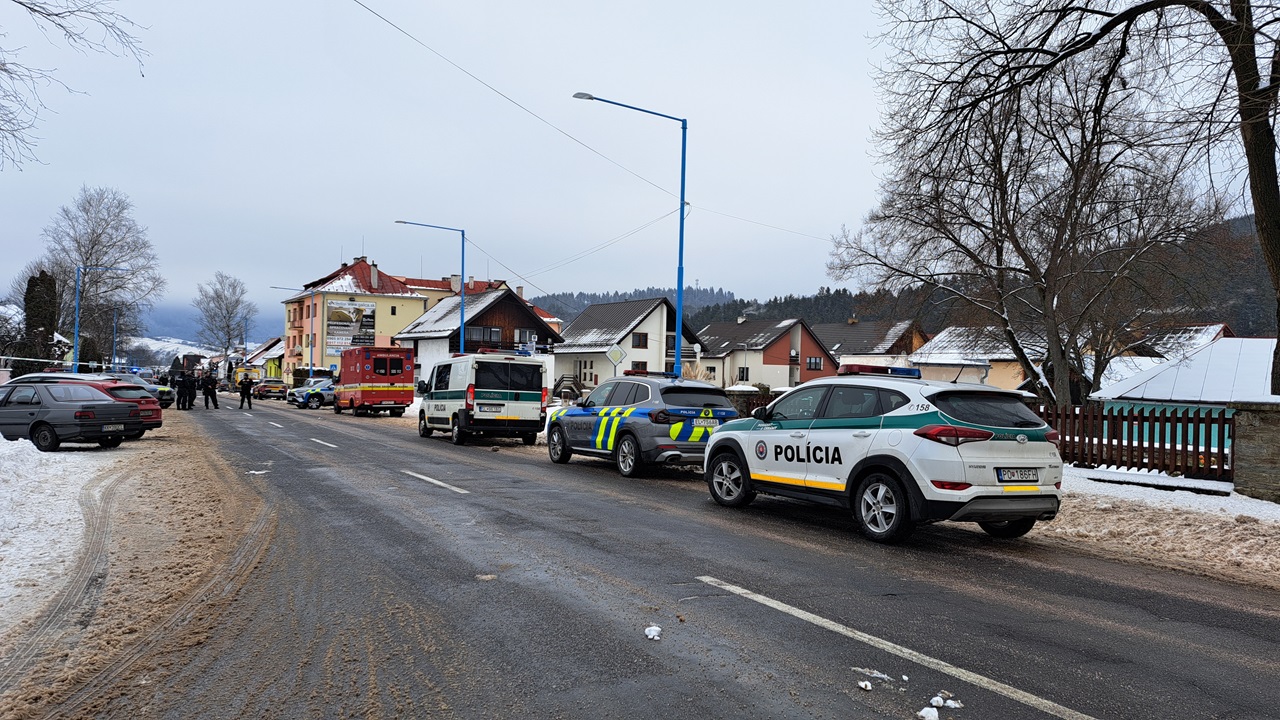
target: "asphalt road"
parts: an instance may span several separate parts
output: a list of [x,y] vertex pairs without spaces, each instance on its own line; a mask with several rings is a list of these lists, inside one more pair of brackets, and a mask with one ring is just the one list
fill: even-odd
[[[168,680],[112,701],[103,713],[161,717],[913,718],[942,689],[964,708],[940,708],[942,718],[1280,718],[1280,599],[1276,593],[1084,556],[1034,543],[996,541],[961,526],[922,527],[905,545],[885,547],[860,539],[846,516],[832,509],[764,497],[741,512],[716,506],[693,470],[660,470],[647,479],[626,480],[601,461],[576,457],[567,466],[552,465],[544,450],[505,440],[456,448],[439,436],[419,439],[408,422],[292,409],[280,402],[258,401],[251,413],[230,409],[189,413],[265,496],[272,532],[251,533],[219,604],[198,610],[211,620],[196,637],[152,650]],[[645,629],[661,626],[660,640],[647,639]]]

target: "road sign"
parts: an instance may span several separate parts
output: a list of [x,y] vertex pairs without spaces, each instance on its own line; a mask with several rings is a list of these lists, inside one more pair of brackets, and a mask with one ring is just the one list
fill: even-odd
[[618,344],[614,344],[606,351],[606,356],[615,366],[621,363],[628,354]]

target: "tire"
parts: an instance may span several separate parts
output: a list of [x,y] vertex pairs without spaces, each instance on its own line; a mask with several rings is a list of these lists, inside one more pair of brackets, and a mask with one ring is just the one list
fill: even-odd
[[548,435],[548,450],[550,459],[555,463],[560,464],[567,463],[572,456],[572,452],[568,445],[567,439],[561,426],[555,425],[550,428]]
[[333,412],[336,414],[341,414],[342,410],[341,406],[339,403],[335,402],[333,408]]
[[751,489],[748,469],[735,452],[727,450],[717,453],[708,465],[707,482],[710,493],[714,501],[725,507],[739,507],[747,505],[754,500],[756,493]]
[[863,535],[874,542],[893,543],[906,538],[914,531],[915,524],[910,515],[909,499],[900,481],[891,475],[877,472],[867,476],[859,483],[852,499],[854,521]]
[[128,441],[132,441],[137,440],[143,437],[145,433],[145,430],[140,430],[125,435],[124,439]]
[[312,410],[319,409],[323,403],[323,398],[319,395],[313,394],[308,397],[306,403],[307,408]]
[[1012,539],[1022,537],[1032,529],[1036,523],[1036,518],[1020,518],[1011,520],[999,521],[978,522],[979,526],[990,536],[1002,539]]
[[46,424],[41,424],[32,429],[30,436],[32,442],[39,451],[46,452],[52,452],[57,450],[61,444],[55,430],[50,426]]
[[615,462],[620,473],[623,477],[632,478],[637,477],[641,474],[643,467],[643,460],[638,442],[633,435],[625,434],[619,440],[615,452]]
[[466,433],[462,430],[456,416],[451,423],[450,436],[450,441],[455,445],[460,446],[466,443]]
[[388,411],[391,417],[402,417],[405,411],[402,409],[394,409]]
[[537,439],[537,435],[533,433],[521,435],[521,439],[524,445],[528,446],[532,446],[536,444]]
[[98,441],[98,445],[103,448],[109,449],[118,447],[123,443],[123,438],[116,437],[114,438],[110,438]]
[[420,413],[418,420],[418,435],[423,438],[430,437],[434,430],[428,426],[426,419],[425,413]]

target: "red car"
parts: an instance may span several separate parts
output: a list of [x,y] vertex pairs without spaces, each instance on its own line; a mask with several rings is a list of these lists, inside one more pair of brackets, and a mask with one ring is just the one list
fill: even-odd
[[66,373],[32,373],[12,379],[8,384],[56,384],[69,383],[90,385],[108,394],[116,400],[138,404],[142,422],[142,430],[133,435],[127,435],[126,439],[138,439],[148,430],[158,429],[163,425],[160,401],[150,394],[144,387],[106,375],[87,373],[82,374]]

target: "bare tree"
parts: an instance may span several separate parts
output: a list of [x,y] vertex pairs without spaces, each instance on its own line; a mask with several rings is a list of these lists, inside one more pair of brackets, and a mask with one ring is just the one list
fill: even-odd
[[[141,64],[141,58],[145,53],[129,30],[134,26],[127,18],[112,9],[113,0],[9,0],[28,14],[36,28],[44,35],[57,34],[74,50],[125,54],[131,56]],[[39,94],[41,87],[59,83],[51,70],[34,67],[21,62],[19,49],[6,43],[0,47],[0,170],[7,164],[17,167],[27,160],[33,160],[34,132],[45,106]],[[0,40],[7,38],[7,33],[0,32]]]
[[[1111,78],[1141,95],[1150,128],[1159,133],[1166,144],[1197,150],[1217,182],[1231,186],[1242,180],[1247,185],[1257,236],[1276,297],[1280,299],[1280,188],[1274,120],[1280,88],[1280,37],[1274,31],[1280,21],[1280,5],[1259,0],[1095,0],[1087,3],[1070,0],[881,0],[881,8],[891,22],[889,37],[904,64],[912,67],[910,80],[928,108],[928,121],[943,129],[965,127],[988,100],[1030,87],[1055,83],[1057,69],[1090,62],[1099,55],[1115,57],[1116,69]],[[1280,394],[1280,346],[1272,364],[1271,393]]]
[[252,319],[257,312],[256,305],[247,300],[247,288],[241,280],[218,270],[210,284],[197,284],[197,296],[191,303],[199,311],[197,340],[210,346],[222,349],[224,357],[246,336]]
[[[827,270],[838,280],[865,271],[879,287],[900,290],[916,286],[939,289],[968,304],[1005,339],[1041,396],[1061,406],[1071,403],[1073,377],[1095,385],[1110,358],[1123,348],[1123,333],[1144,322],[1158,296],[1172,291],[1165,272],[1151,273],[1150,262],[1170,255],[1154,250],[1180,244],[1218,215],[1216,206],[1196,201],[1187,180],[1188,156],[1178,148],[1165,147],[1134,112],[1135,94],[1116,86],[1114,56],[1089,65],[1055,71],[1054,83],[1018,89],[973,104],[964,123],[933,124],[927,102],[959,102],[951,93],[925,95],[917,88],[918,68],[907,66],[886,75],[888,106],[881,134],[890,171],[882,184],[882,199],[862,233],[838,235]],[[1051,378],[1041,373],[1041,360],[1054,371]],[[968,89],[956,85],[949,90],[963,95]]]

